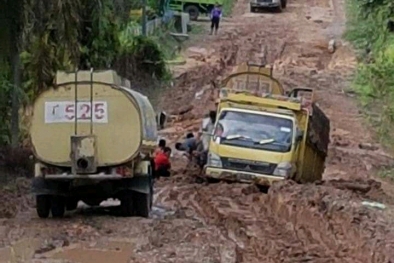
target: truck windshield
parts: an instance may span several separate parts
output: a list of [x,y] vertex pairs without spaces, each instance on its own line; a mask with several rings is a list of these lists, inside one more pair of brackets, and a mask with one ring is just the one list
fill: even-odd
[[271,151],[282,152],[286,152],[290,151],[293,137],[293,121],[289,119],[267,115],[233,111],[223,111],[220,115],[215,130],[215,135],[220,137],[222,145],[223,144]]

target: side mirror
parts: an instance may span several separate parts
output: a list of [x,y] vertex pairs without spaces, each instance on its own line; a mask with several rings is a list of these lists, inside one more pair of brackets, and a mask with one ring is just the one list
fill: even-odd
[[302,141],[304,134],[304,132],[300,130],[297,130],[296,133],[296,142],[298,142]]

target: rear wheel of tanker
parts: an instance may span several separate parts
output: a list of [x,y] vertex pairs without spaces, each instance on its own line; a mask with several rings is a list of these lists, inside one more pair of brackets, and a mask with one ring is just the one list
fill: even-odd
[[120,198],[121,203],[120,208],[120,212],[122,217],[123,216],[128,217],[133,216],[134,209],[134,205],[133,194],[131,191],[126,191],[128,192],[123,193]]
[[50,201],[50,199],[48,195],[37,195],[36,198],[36,209],[37,213],[40,218],[48,218],[50,211],[51,206]]
[[65,198],[62,196],[53,196],[51,204],[51,209],[52,217],[55,218],[60,218],[64,216],[66,205]]
[[135,214],[136,216],[148,218],[151,210],[153,197],[153,193],[151,190],[149,193],[145,194],[146,193],[134,192]]
[[77,208],[78,204],[78,199],[72,198],[68,198],[66,202],[66,210],[71,211],[71,210],[75,210]]

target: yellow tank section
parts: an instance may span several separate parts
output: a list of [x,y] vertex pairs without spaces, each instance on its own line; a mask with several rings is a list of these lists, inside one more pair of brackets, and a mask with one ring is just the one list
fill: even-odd
[[[133,159],[139,152],[142,146],[155,147],[157,136],[157,129],[154,110],[146,97],[130,89],[129,81],[122,79],[113,71],[108,71],[93,72],[93,107],[90,107],[91,89],[91,72],[82,70],[77,73],[78,121],[77,126],[75,120],[75,73],[58,72],[55,87],[43,92],[36,100],[33,107],[33,116],[30,131],[31,140],[34,148],[35,156],[41,161],[49,164],[63,166],[71,166],[71,135],[85,135],[94,134],[96,139],[97,157],[97,167],[122,164]],[[93,116],[93,122],[91,122],[91,112]]]
[[228,77],[221,82],[221,87],[234,91],[246,91],[255,93],[256,95],[260,95],[264,93],[268,93],[276,95],[284,95],[284,90],[282,86],[278,80],[274,78],[272,72],[272,68],[262,65],[256,65],[247,63],[243,63],[238,65]]

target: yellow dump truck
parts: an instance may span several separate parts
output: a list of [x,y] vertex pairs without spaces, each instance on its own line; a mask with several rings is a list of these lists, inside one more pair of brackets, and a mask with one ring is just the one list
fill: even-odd
[[321,179],[324,171],[329,141],[330,121],[313,101],[313,89],[295,89],[285,96],[282,86],[272,76],[272,71],[267,75],[267,70],[254,66],[254,70],[239,70],[222,81],[217,112],[217,118],[209,146],[207,162],[203,173],[206,177],[227,180],[243,182],[252,182],[264,186],[269,186],[275,181],[286,179],[292,179],[302,183],[315,181]]
[[156,145],[157,137],[157,126],[155,112],[147,97],[131,89],[129,81],[121,78],[113,71],[92,71],[58,72],[54,87],[42,93],[34,103],[30,134],[35,160],[35,177],[33,183],[33,191],[36,196],[36,204],[38,216],[45,219],[51,213],[53,217],[62,217],[66,210],[76,209],[79,199],[89,205],[94,206],[109,198],[116,198],[121,201],[120,210],[122,215],[148,217],[152,206],[153,186],[152,172],[153,168],[152,154]]

